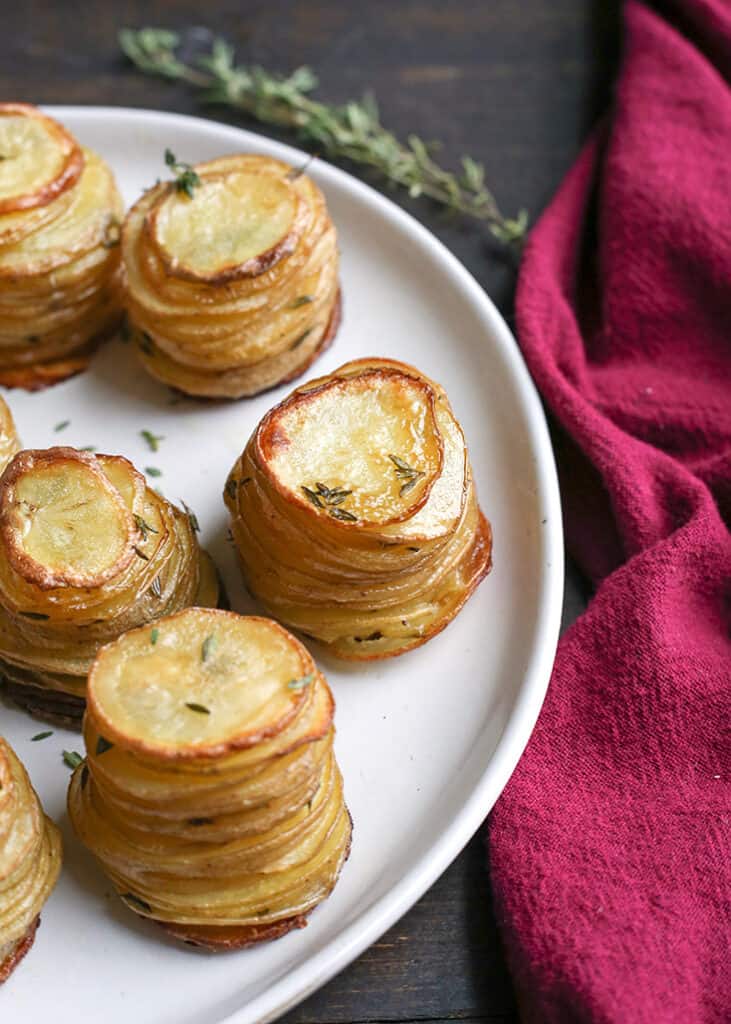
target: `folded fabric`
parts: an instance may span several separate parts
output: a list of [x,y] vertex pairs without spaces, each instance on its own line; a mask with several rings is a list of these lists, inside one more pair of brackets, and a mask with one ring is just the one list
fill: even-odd
[[525,253],[517,296],[517,331],[527,362],[559,430],[558,454],[568,548],[598,589],[587,611],[563,637],[543,711],[524,756],[490,817],[489,853],[497,913],[524,1021],[689,1024],[731,1021],[731,278],[731,5],[728,0],[665,3],[666,19],[638,1],[625,4],[625,52],[612,115],[587,146],[534,231]]

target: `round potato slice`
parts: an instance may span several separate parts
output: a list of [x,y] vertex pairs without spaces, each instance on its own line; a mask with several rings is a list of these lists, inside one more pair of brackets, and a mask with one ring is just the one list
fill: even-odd
[[148,628],[134,630],[101,650],[89,674],[87,699],[91,717],[103,736],[127,748],[163,758],[219,757],[229,751],[246,748],[280,732],[296,714],[316,673],[310,655],[293,637],[271,620],[203,609],[188,609],[157,624],[154,637]]
[[443,465],[443,443],[436,419],[433,393],[427,384],[396,370],[372,370],[353,378],[337,378],[288,398],[265,417],[256,433],[256,452],[274,487],[290,501],[320,517],[345,526],[383,525],[408,519],[424,505]]
[[0,214],[46,205],[77,181],[83,168],[83,156],[77,143],[61,125],[32,106],[18,103],[0,103],[0,207]]
[[93,457],[69,448],[54,448],[46,450],[28,450],[16,456],[0,483],[0,532],[10,563],[23,578],[46,590],[63,586],[86,587],[97,586],[120,572],[134,557],[135,525],[118,491],[113,487]]
[[221,283],[241,277],[255,277],[267,270],[295,248],[297,240],[295,225],[298,202],[297,192],[285,178],[246,172],[231,172],[224,175],[203,176],[192,197],[172,187],[150,215],[149,229],[163,261],[171,273],[194,280]]

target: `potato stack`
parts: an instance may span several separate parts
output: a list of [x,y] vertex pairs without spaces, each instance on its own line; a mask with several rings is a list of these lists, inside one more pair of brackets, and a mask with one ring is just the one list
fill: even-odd
[[450,622],[491,567],[491,530],[478,505],[463,435],[442,388],[410,366],[383,358],[350,362],[333,373],[302,386],[264,417],[228,477],[224,497],[232,517],[232,530],[248,587],[272,616],[322,642],[337,656],[350,659],[382,658],[400,654],[427,641]]
[[351,821],[343,800],[342,779],[333,754],[333,699],[325,680],[302,645],[272,620],[218,611],[190,609],[159,621],[153,628],[137,629],[101,649],[90,671],[84,733],[88,759],[73,775],[69,793],[69,813],[77,835],[99,860],[130,910],[161,923],[173,936],[213,949],[237,948],[277,937],[304,924],[310,911],[330,894],[350,849]]
[[63,379],[85,368],[91,349],[120,322],[121,312],[119,233],[124,206],[109,167],[98,155],[80,146],[62,126],[30,105],[7,103],[0,105],[0,384],[36,389]]
[[77,726],[83,713],[86,675],[98,648],[124,631],[195,603],[216,606],[218,595],[217,575],[208,556],[199,548],[190,518],[145,484],[145,478],[125,458],[60,448],[22,451],[13,458],[0,479],[0,668],[11,696],[31,712]]
[[340,312],[336,234],[321,193],[308,176],[277,160],[255,154],[221,158],[180,171],[177,180],[160,183],[143,195],[126,217],[122,239],[129,318],[143,364],[157,379],[188,394],[216,398],[236,398],[252,395],[299,375],[327,345],[337,330]]
[[24,768],[7,742],[0,736],[0,983],[4,982],[32,945],[39,922],[39,915],[58,878],[62,857],[61,838],[58,829],[45,815]]

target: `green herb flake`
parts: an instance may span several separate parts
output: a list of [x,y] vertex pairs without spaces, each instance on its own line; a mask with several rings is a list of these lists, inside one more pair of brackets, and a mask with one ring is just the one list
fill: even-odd
[[153,478],[158,478],[163,475],[161,470],[156,467],[149,466],[145,468],[145,473],[149,476]]
[[146,912],[151,912],[151,905],[131,892],[128,892],[121,895],[121,899],[127,903],[131,903],[134,909],[138,908]]
[[204,663],[209,660],[217,644],[217,639],[214,634],[210,634],[203,642],[201,648],[201,661]]
[[41,741],[53,735],[53,731],[44,731],[34,735],[31,739],[31,742],[36,742]]
[[181,504],[182,504],[191,526],[194,533],[200,533],[200,526],[199,521],[196,515],[186,502],[181,499]]
[[138,529],[142,535],[143,542],[147,542],[148,534],[158,534],[159,531],[151,526],[138,514],[134,514],[133,518]]
[[70,751],[64,750],[62,753],[63,760],[66,765],[73,770],[77,769],[85,760],[83,756],[75,751]]
[[289,309],[294,310],[298,309],[307,304],[314,302],[314,296],[310,295],[303,295],[296,298],[288,307]]
[[78,450],[80,451],[94,453],[97,449],[97,447],[93,445],[88,445],[79,448]]
[[170,149],[166,149],[164,155],[165,163],[175,176],[174,180],[176,191],[184,193],[192,200],[194,196],[195,188],[200,187],[201,183],[201,179],[190,163],[179,162]]
[[17,613],[26,618],[37,621],[44,621],[49,620],[50,616],[48,614],[35,612],[31,611],[21,611]]
[[68,420],[61,421],[54,426],[54,432],[60,432],[64,430],[69,426],[71,421],[67,419]]
[[210,709],[203,705],[199,703],[195,702],[186,702],[185,706],[189,708],[190,710],[201,714],[210,715]]
[[159,629],[156,627],[151,630],[150,639],[150,643],[155,646],[159,637]]
[[152,452],[157,452],[159,448],[159,443],[165,439],[165,435],[156,435],[148,430],[144,429],[140,431],[141,438],[143,438]]
[[150,561],[149,557],[137,546],[135,545],[133,549],[139,558],[145,561]]
[[302,690],[311,684],[315,677],[315,673],[307,673],[305,676],[291,680],[287,685],[288,689],[295,691]]

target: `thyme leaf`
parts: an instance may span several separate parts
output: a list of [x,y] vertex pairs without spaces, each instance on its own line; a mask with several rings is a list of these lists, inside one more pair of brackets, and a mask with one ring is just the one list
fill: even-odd
[[209,660],[217,644],[217,639],[215,635],[211,633],[203,642],[201,648],[201,661],[204,663]]
[[314,673],[307,673],[305,676],[291,680],[287,685],[288,689],[296,691],[304,689],[314,681]]
[[74,770],[86,760],[77,752],[64,750],[62,753],[63,760],[66,765],[73,770]]
[[157,435],[146,429],[140,431],[141,438],[143,438],[152,452],[157,452],[159,448],[159,442],[165,439],[164,435]]
[[209,715],[210,711],[208,708],[201,704],[194,702],[186,702],[186,707],[195,712],[202,714]]

